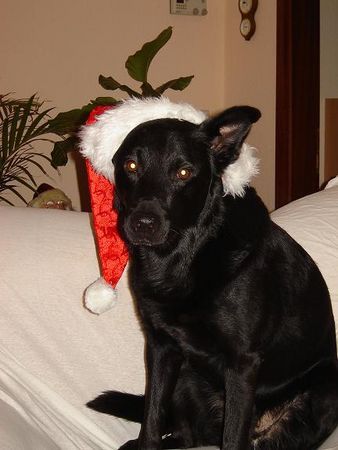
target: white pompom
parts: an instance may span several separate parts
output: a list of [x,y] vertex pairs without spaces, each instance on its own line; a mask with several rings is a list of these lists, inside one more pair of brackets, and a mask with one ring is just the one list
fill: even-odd
[[84,295],[84,304],[87,309],[92,312],[96,314],[100,314],[109,310],[116,304],[117,294],[115,289],[101,277],[98,279],[87,288]]

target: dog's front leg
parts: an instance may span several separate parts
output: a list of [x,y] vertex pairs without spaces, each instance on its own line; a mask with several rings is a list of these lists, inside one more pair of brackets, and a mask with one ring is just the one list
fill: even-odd
[[164,428],[166,411],[174,388],[176,383],[179,370],[181,363],[181,356],[174,350],[169,341],[165,338],[161,339],[157,336],[155,341],[151,336],[147,336],[146,353],[147,379],[145,398],[145,409],[144,418],[139,437],[139,450],[156,450],[161,449],[161,442],[162,436],[166,431]]
[[258,356],[254,354],[250,354],[241,358],[240,362],[234,366],[226,368],[225,373],[225,409],[222,450],[248,450],[250,447],[250,439],[254,409],[254,404],[256,381],[260,360]]

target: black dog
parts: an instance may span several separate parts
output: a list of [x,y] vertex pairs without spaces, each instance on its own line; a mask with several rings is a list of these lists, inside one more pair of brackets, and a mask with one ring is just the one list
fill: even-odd
[[120,232],[128,246],[131,258],[130,280],[146,339],[147,386],[144,397],[108,391],[87,404],[90,408],[143,423],[138,440],[128,442],[120,448],[149,450],[214,445],[228,450],[267,449],[303,450],[316,449],[338,425],[338,373],[334,322],[327,287],[318,269],[308,254],[271,220],[265,207],[253,188],[245,186],[239,196],[224,192],[224,175],[238,159],[250,126],[260,118],[259,110],[249,107],[234,107],[199,125],[173,119],[158,119],[141,124],[129,133],[114,157],[116,188]]

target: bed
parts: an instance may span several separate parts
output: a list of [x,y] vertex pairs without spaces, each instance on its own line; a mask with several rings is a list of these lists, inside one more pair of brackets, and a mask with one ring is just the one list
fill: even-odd
[[[140,426],[119,419],[95,413],[85,407],[85,403],[103,390],[112,389],[140,393],[144,391],[143,338],[135,314],[125,272],[118,286],[118,302],[114,309],[99,316],[89,313],[82,305],[83,289],[99,276],[99,272],[89,213],[85,213],[27,208],[0,207],[0,258],[1,264],[0,293],[1,306],[0,325],[0,450],[96,450],[115,449],[124,442],[137,436]],[[274,212],[271,217],[292,235],[310,253],[321,269],[330,290],[336,322],[338,324],[338,176],[328,184],[326,189],[296,201]],[[338,449],[338,428],[320,449]]]

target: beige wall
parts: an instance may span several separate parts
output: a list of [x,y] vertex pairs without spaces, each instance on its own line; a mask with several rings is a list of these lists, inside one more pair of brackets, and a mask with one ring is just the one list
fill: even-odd
[[259,108],[262,113],[262,117],[258,123],[254,125],[251,133],[248,138],[248,142],[257,148],[261,159],[260,174],[253,183],[271,211],[274,207],[275,159],[275,117],[276,53],[276,0],[260,0],[255,17],[256,23],[256,32],[250,41],[246,41],[239,33],[240,14],[237,1],[226,1],[225,20],[225,103],[229,105],[236,104],[247,104]]
[[324,164],[325,132],[325,98],[338,98],[338,29],[337,25],[338,17],[338,0],[321,0],[320,3],[320,183],[326,182],[324,175]]
[[[257,15],[257,32],[250,42],[244,41],[238,30],[240,17],[236,0],[208,0],[209,14],[204,17],[176,16],[169,14],[169,0],[126,0],[122,2],[111,0],[100,0],[93,2],[83,0],[59,1],[43,0],[24,1],[0,0],[2,16],[2,38],[0,42],[0,52],[2,59],[0,78],[1,92],[14,92],[19,96],[27,96],[35,92],[56,107],[56,112],[80,106],[92,98],[108,93],[97,84],[97,78],[100,73],[113,76],[123,82],[129,82],[124,66],[125,59],[146,41],[155,37],[161,30],[170,25],[174,27],[173,37],[154,61],[150,74],[152,82],[160,83],[176,76],[195,74],[195,78],[189,88],[182,93],[170,92],[171,99],[188,101],[200,108],[214,112],[233,104],[246,103],[259,107],[263,113],[263,119],[255,126],[249,141],[259,148],[262,159],[261,172],[255,183],[270,208],[274,202],[274,121],[275,95],[274,91],[275,75],[275,0],[260,0]],[[79,198],[74,165],[71,160],[58,176],[50,170],[53,180],[49,183],[62,187],[72,199],[75,209],[79,209]]]

